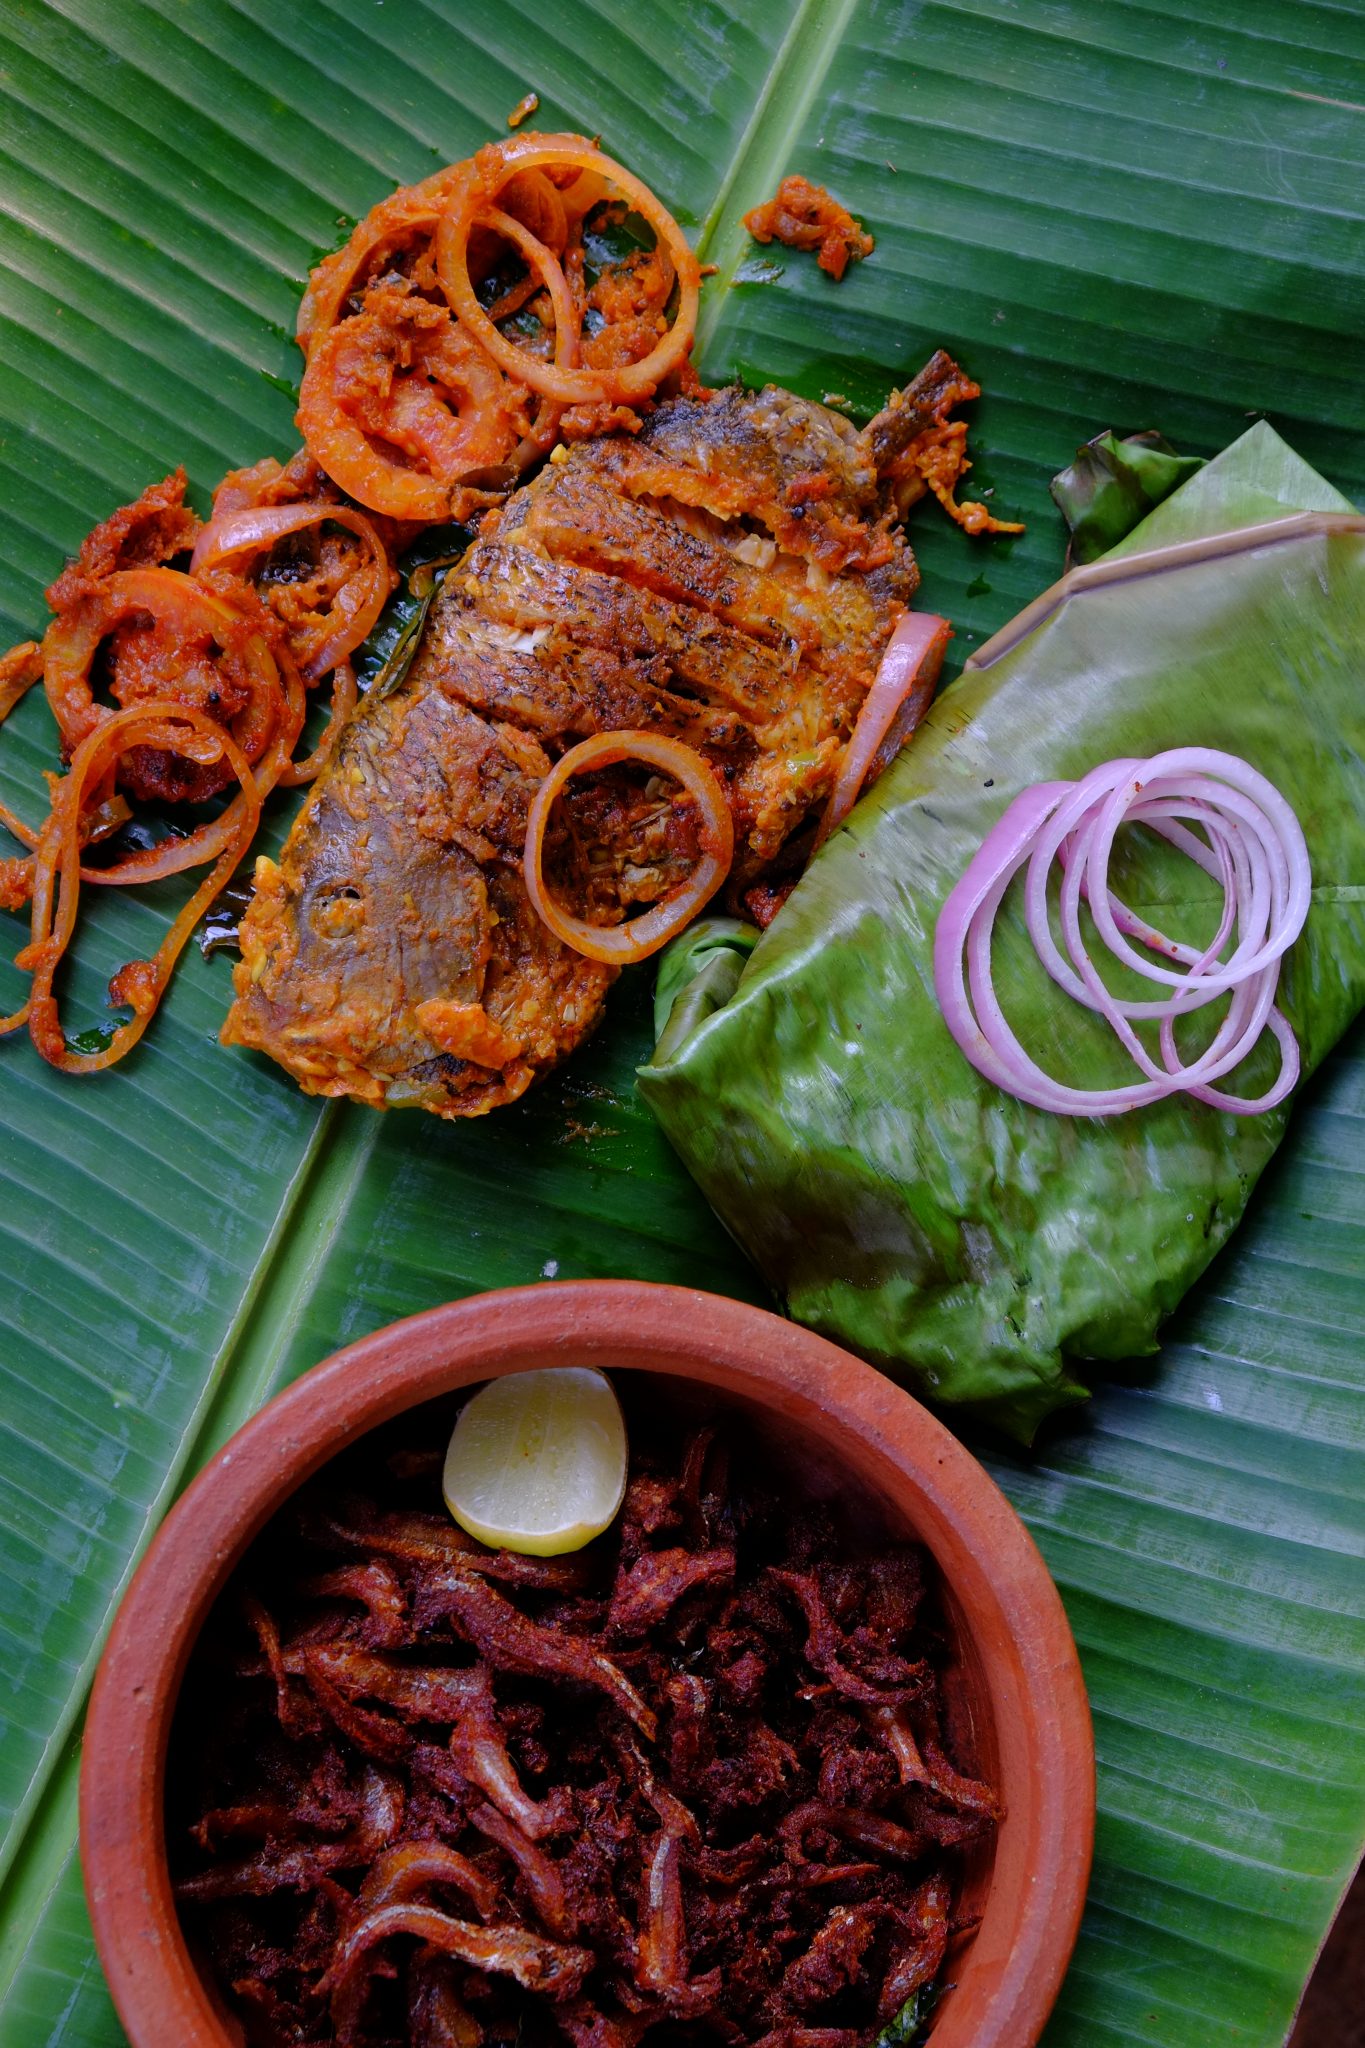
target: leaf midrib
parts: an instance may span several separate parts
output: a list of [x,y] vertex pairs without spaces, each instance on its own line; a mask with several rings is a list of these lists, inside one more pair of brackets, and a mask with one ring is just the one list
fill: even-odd
[[[126,1587],[161,1521],[190,1475],[257,1408],[271,1389],[303,1304],[344,1222],[348,1205],[378,1136],[378,1115],[344,1101],[324,1106],[302,1159],[282,1198],[261,1259],[210,1370],[179,1447],[145,1515],[140,1535],[105,1608],[104,1615],[0,1850],[0,2016],[61,1871],[70,1857],[76,1830],[77,1734],[104,1642]],[[856,0],[801,0],[759,90],[754,108],[720,180],[697,244],[704,261],[721,251],[718,272],[709,284],[698,335],[698,359],[719,323],[745,240],[741,213],[778,183],[787,151],[826,75]]]
[[820,88],[857,0],[802,0],[771,65],[699,235],[698,254],[718,267],[707,287],[698,324],[696,357],[704,369],[707,349],[723,317],[736,268],[749,239],[743,224],[743,212],[773,192],[786,165],[790,141],[798,134]]

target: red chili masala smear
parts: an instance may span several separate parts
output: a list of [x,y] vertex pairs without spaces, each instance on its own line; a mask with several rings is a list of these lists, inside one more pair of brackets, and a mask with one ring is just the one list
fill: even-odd
[[745,214],[743,223],[752,237],[764,245],[774,241],[795,249],[818,250],[818,265],[836,280],[842,277],[849,262],[865,259],[875,248],[874,239],[826,189],[795,174],[783,180],[774,198]]
[[463,1535],[440,1507],[440,1424],[422,1438],[373,1437],[302,1494],[257,1544],[208,1625],[188,1677],[172,1745],[167,1826],[186,1929],[254,2043],[381,2048],[637,2047],[644,2040],[742,2048],[861,2048],[939,1973],[951,1933],[971,1923],[954,1910],[957,1852],[989,1834],[999,1810],[990,1788],[961,1773],[950,1754],[940,1675],[947,1651],[926,1559],[916,1548],[851,1531],[765,1466],[749,1438],[714,1428],[649,1427],[636,1418],[627,1500],[614,1528],[582,1553],[549,1561],[486,1550]]

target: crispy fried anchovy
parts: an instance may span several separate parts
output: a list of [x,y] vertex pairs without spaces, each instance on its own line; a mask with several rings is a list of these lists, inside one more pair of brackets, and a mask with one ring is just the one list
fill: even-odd
[[433,1883],[459,1889],[486,1921],[495,1909],[499,1889],[496,1883],[463,1855],[447,1845],[433,1840],[406,1841],[381,1855],[370,1870],[357,1897],[357,1907],[363,1915],[392,1904],[406,1902]]
[[304,1667],[312,1683],[336,1689],[349,1700],[378,1699],[410,1720],[423,1720],[450,1727],[450,1755],[458,1771],[534,1840],[563,1826],[571,1810],[567,1795],[560,1789],[542,1804],[530,1799],[521,1785],[496,1718],[487,1668],[480,1663],[461,1669],[408,1666],[346,1646],[315,1646],[304,1652]]
[[465,1779],[484,1793],[488,1801],[531,1842],[561,1830],[572,1818],[572,1801],[564,1788],[558,1786],[544,1802],[537,1802],[524,1790],[495,1715],[491,1685],[485,1665],[474,1665],[449,1741],[452,1761]]
[[543,1559],[504,1550],[493,1550],[476,1542],[449,1519],[413,1512],[378,1512],[350,1499],[333,1506],[309,1511],[302,1522],[311,1539],[327,1546],[373,1552],[411,1564],[565,1592],[579,1590],[585,1583],[585,1565],[577,1556]]
[[478,1689],[477,1669],[407,1665],[348,1644],[312,1645],[301,1653],[301,1666],[308,1676],[319,1671],[351,1698],[376,1699],[396,1710],[407,1719],[449,1724],[458,1718],[472,1689]]
[[334,1961],[318,1987],[320,1994],[333,2000],[334,2017],[342,2031],[336,2001],[340,2000],[347,2019],[351,2018],[349,1993],[369,1951],[377,1944],[397,1934],[408,1934],[478,1970],[511,1976],[524,1988],[556,1999],[576,1996],[594,1960],[588,1950],[556,1943],[511,1925],[482,1926],[459,1920],[433,1908],[407,1903],[388,1904],[364,1916],[339,1943]]
[[603,1691],[651,1741],[657,1733],[657,1718],[615,1663],[580,1639],[533,1623],[491,1587],[472,1577],[462,1581],[452,1576],[439,1589],[423,1588],[417,1619],[420,1628],[438,1613],[454,1619],[487,1662],[496,1669],[527,1675],[565,1679]]
[[924,1853],[927,1839],[881,1816],[850,1808],[837,1808],[818,1801],[807,1801],[783,1818],[778,1829],[779,1836],[797,1858],[801,1858],[806,1831],[816,1828],[857,1843],[867,1850],[899,1860],[913,1861]]
[[951,1891],[944,1875],[936,1872],[921,1885],[908,1904],[893,1915],[908,1940],[895,1956],[883,1984],[878,2005],[878,2022],[885,2026],[916,1992],[933,1981],[941,1968],[948,1940]]
[[997,1797],[987,1785],[959,1774],[933,1739],[924,1735],[918,1744],[903,1712],[891,1706],[873,1707],[868,1716],[868,1726],[881,1737],[895,1759],[902,1784],[923,1784],[956,1810],[965,1810],[991,1820],[999,1820],[1003,1809]]
[[278,1891],[306,1890],[316,1886],[324,1875],[364,1860],[349,1851],[347,1843],[321,1843],[266,1849],[249,1858],[219,1865],[178,1881],[174,1890],[179,1901],[200,1904],[231,1898],[265,1896]]
[[406,1797],[401,1782],[390,1772],[369,1765],[365,1773],[360,1827],[355,1838],[355,1847],[363,1853],[363,1861],[370,1862],[398,1834],[403,1818]]
[[347,1565],[302,1583],[300,1591],[317,1599],[356,1601],[366,1609],[367,1621],[362,1626],[362,1640],[377,1648],[398,1648],[406,1639],[406,1602],[401,1583],[391,1566],[378,1559]]
[[783,1977],[783,1993],[792,2006],[803,2011],[823,2005],[856,1982],[865,1956],[876,1936],[884,1908],[877,1902],[835,1906],[807,1948],[788,1965]]
[[276,1690],[276,1712],[281,1725],[287,1732],[297,1732],[304,1726],[293,1698],[283,1657],[278,1628],[265,1606],[256,1596],[247,1593],[243,1600],[244,1612],[259,1645]]
[[658,1832],[642,1885],[637,1979],[642,1989],[671,2003],[686,1993],[686,1932],[680,1869],[683,1838],[665,1825]]
[[660,1804],[661,1824],[642,1884],[642,1908],[638,1947],[637,1981],[643,1991],[663,2000],[674,2012],[700,2011],[713,2004],[721,1991],[722,1973],[718,1967],[698,1978],[689,1980],[686,1916],[682,1888],[681,1860],[685,1843],[691,1838],[687,1826],[679,1824],[679,1816],[696,1831],[690,1815],[675,1801],[668,1802],[678,1813],[672,1815]]
[[708,1720],[710,1709],[710,1695],[705,1682],[694,1673],[684,1672],[671,1675],[665,1687],[669,1703],[667,1730],[670,1765],[675,1775],[687,1779],[710,1750]]
[[278,1801],[261,1801],[208,1810],[190,1831],[202,1849],[213,1850],[225,1841],[241,1837],[264,1841],[273,1836],[289,1834],[297,1823],[293,1810]]
[[735,1569],[735,1552],[730,1549],[706,1550],[696,1553],[680,1548],[643,1552],[617,1579],[613,1589],[608,1619],[609,1631],[623,1637],[645,1635],[664,1621],[679,1600],[697,1588],[732,1581]]
[[250,1858],[218,1866],[176,1883],[176,1897],[185,1902],[204,1903],[228,1898],[263,1896],[279,1891],[308,1890],[336,1870],[360,1868],[370,1864],[400,1829],[404,1798],[395,1778],[372,1768],[366,1774],[360,1823],[354,1831],[338,1842],[268,1846]]
[[394,1709],[407,1721],[426,1721],[448,1725],[457,1723],[477,1688],[477,1679],[469,1672],[441,1667],[406,1666],[348,1644],[323,1644],[288,1653],[286,1664],[292,1666],[297,1661],[319,1701],[340,1726],[371,1753],[396,1759],[408,1755],[412,1742],[398,1724],[358,1703],[375,1699]]
[[572,1939],[578,1932],[576,1917],[569,1905],[561,1876],[552,1859],[512,1821],[490,1803],[481,1800],[471,1808],[469,1818],[473,1826],[504,1850],[516,1865],[535,1912],[550,1933],[563,1939]]
[[636,1979],[641,1990],[664,2001],[675,2013],[700,2010],[713,2003],[721,1988],[721,1974],[718,1968],[691,1982],[687,1976],[687,1929],[682,1887],[682,1856],[685,1845],[698,1843],[701,1834],[692,1811],[663,1784],[632,1741],[621,1739],[616,1745],[628,1772],[655,1811],[660,1824],[642,1876]]
[[888,1656],[878,1660],[881,1669],[888,1674],[887,1682],[874,1683],[847,1668],[839,1654],[844,1645],[815,1579],[808,1573],[773,1567],[767,1577],[794,1595],[805,1613],[808,1627],[806,1659],[847,1697],[868,1705],[894,1704],[923,1696],[931,1681],[929,1667],[922,1662],[914,1663]]
[[362,1753],[382,1763],[401,1763],[408,1754],[410,1741],[405,1728],[391,1717],[365,1706],[333,1681],[332,1675],[315,1660],[301,1665],[314,1700],[339,1731],[353,1742]]

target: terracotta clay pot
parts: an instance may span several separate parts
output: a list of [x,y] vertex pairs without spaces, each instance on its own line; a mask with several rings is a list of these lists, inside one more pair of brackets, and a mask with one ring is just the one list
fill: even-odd
[[122,1604],[96,1679],[85,1736],[80,1802],[82,1860],[94,1932],[112,1995],[134,2048],[240,2048],[241,2032],[196,1971],[173,1904],[163,1825],[163,1778],[169,1731],[190,1649],[211,1606],[245,1549],[290,1494],[344,1446],[405,1409],[493,1376],[551,1362],[580,1362],[692,1383],[742,1407],[812,1481],[876,1500],[889,1520],[935,1555],[956,1650],[954,1728],[966,1729],[964,1764],[990,1776],[1007,1808],[994,1843],[965,1874],[965,1900],[982,1914],[979,1929],[949,1953],[951,1989],[936,2012],[932,2048],[1030,2048],[1043,2028],[1075,1941],[1089,1872],[1094,1820],[1094,1760],[1088,1706],[1073,1642],[1057,1592],[1027,1532],[981,1466],[916,1402],[864,1363],[774,1315],[698,1292],[626,1282],[573,1282],[484,1295],[419,1315],[353,1344],[303,1376],[244,1427],[190,1486],[157,1535]]

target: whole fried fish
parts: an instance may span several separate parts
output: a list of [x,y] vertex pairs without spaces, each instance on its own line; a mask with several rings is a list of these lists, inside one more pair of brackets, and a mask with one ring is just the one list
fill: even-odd
[[[564,947],[536,917],[521,874],[528,805],[558,754],[601,729],[640,728],[676,736],[703,753],[724,783],[737,828],[732,901],[759,885],[822,809],[882,650],[919,577],[897,523],[905,499],[897,458],[972,388],[942,353],[862,434],[840,415],[775,387],[661,402],[638,431],[564,448],[494,516],[438,594],[419,654],[400,689],[364,700],[297,818],[278,863],[259,859],[223,1041],[267,1052],[309,1092],[467,1117],[513,1100],[592,1031],[616,971]],[[570,784],[544,872],[569,909],[607,923],[664,894],[696,855],[682,814],[653,783],[608,778]]]

